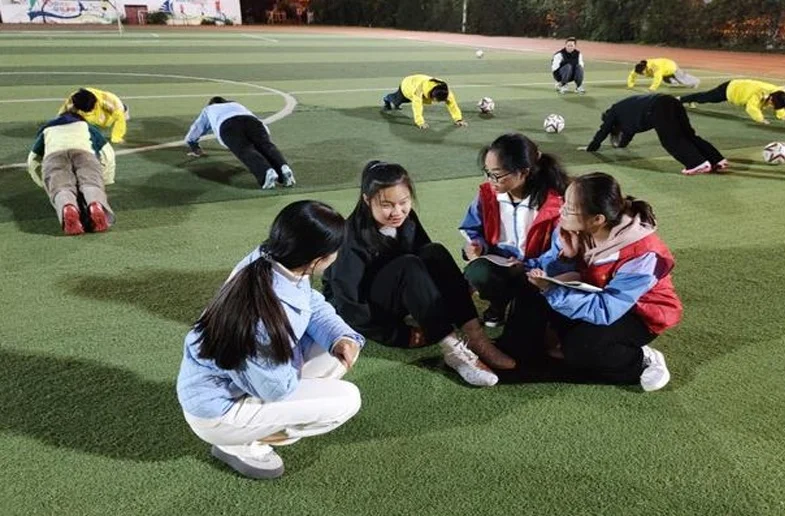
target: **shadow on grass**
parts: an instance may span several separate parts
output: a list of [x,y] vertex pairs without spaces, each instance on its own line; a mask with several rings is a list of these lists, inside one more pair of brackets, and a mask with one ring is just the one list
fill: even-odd
[[4,431],[35,438],[51,446],[71,449],[118,459],[140,461],[162,461],[189,455],[206,458],[205,444],[191,433],[183,418],[176,396],[174,382],[157,382],[146,380],[129,371],[88,360],[28,354],[5,349],[0,351],[0,389],[3,393],[3,416],[0,427]]
[[116,276],[78,275],[62,280],[57,286],[68,294],[101,302],[125,304],[143,309],[157,317],[189,325],[193,323],[228,276],[232,267],[220,270],[204,271],[159,270],[128,273]]

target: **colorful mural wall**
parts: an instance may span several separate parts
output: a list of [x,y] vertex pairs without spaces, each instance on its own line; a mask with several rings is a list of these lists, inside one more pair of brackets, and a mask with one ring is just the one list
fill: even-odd
[[123,19],[128,15],[134,16],[139,9],[150,12],[161,11],[170,14],[170,23],[179,25],[188,24],[197,25],[206,22],[241,24],[240,5],[239,0],[98,0],[0,0],[0,12],[4,23],[116,23],[118,15]]

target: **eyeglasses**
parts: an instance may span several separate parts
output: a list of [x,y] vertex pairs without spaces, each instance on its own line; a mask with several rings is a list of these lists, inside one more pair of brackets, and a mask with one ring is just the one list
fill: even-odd
[[501,174],[495,174],[491,173],[488,169],[483,169],[483,173],[488,180],[494,183],[500,183],[502,179],[514,173],[512,172],[508,172]]
[[577,216],[575,217],[581,216],[581,213],[576,211],[571,211],[567,209],[566,205],[562,205],[559,210],[562,217],[571,216]]

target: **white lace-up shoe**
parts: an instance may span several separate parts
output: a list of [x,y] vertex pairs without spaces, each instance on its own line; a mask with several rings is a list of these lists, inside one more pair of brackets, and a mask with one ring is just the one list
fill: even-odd
[[668,384],[670,380],[670,374],[666,364],[664,355],[661,352],[647,346],[643,346],[643,361],[644,369],[640,378],[640,384],[646,392],[659,390]]
[[498,383],[498,377],[484,364],[479,359],[472,351],[468,349],[466,343],[453,337],[448,336],[439,343],[441,347],[446,365],[455,370],[467,383],[477,386],[492,386]]

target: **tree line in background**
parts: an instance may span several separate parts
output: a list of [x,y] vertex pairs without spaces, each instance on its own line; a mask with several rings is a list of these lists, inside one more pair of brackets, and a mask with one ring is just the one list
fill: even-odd
[[[615,42],[635,42],[666,45],[760,49],[785,49],[785,0],[466,0],[467,8],[466,33],[538,37],[560,37],[575,36],[580,39]],[[314,12],[316,22],[321,24],[385,27],[414,30],[461,32],[464,0],[311,0],[310,9]]]

